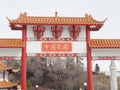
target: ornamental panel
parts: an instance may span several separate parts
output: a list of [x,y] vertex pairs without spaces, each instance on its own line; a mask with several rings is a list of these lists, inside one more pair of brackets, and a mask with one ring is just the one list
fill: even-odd
[[67,25],[68,26],[62,25],[27,25],[27,40],[35,41],[36,40],[40,41],[47,38],[50,39],[56,39],[54,40],[63,39],[67,39],[71,40],[73,39],[74,41],[79,40],[77,41],[81,40],[84,40],[85,42],[86,36],[86,30],[85,26],[79,26],[75,25],[77,26]]
[[80,55],[81,54],[85,54],[86,52],[86,42],[79,42],[75,41],[77,42],[73,41],[74,42],[66,41],[27,41],[27,54],[30,54],[28,55],[35,53],[40,53],[44,54],[51,53],[52,54],[57,53],[61,53],[62,54],[63,53],[72,54],[76,53]]
[[120,60],[120,56],[94,56],[93,55],[92,60]]

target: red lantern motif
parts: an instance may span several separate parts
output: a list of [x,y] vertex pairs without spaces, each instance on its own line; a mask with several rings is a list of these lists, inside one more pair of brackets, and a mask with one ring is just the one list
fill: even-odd
[[74,39],[76,39],[78,37],[81,30],[80,27],[72,26],[73,27],[69,27],[70,36]]
[[51,27],[52,35],[52,36],[56,38],[56,39],[60,37],[63,30],[63,27],[59,26],[55,25],[57,26],[53,26]]
[[36,26],[34,27],[33,28],[34,36],[38,39],[36,40],[40,40],[41,36],[42,37],[45,30],[45,27],[43,26]]

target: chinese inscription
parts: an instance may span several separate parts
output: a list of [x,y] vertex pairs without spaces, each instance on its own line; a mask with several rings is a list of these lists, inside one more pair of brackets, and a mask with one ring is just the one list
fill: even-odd
[[42,51],[45,52],[71,52],[72,50],[72,43],[68,42],[67,43],[59,42],[43,42],[42,45]]

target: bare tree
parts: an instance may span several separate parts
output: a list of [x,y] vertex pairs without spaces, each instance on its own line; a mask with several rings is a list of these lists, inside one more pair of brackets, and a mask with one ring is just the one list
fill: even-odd
[[80,66],[79,65],[79,64],[76,65],[73,57],[65,58],[64,59],[59,57],[57,58],[52,58],[48,60],[50,61],[47,61],[47,58],[33,58],[30,60],[28,60],[27,65],[27,79],[31,81],[29,82],[32,82],[32,85],[38,84],[39,86],[44,87],[50,88],[56,90],[79,90],[80,87],[82,87],[82,81],[83,83],[86,79],[85,75],[83,74],[86,74],[82,71]]

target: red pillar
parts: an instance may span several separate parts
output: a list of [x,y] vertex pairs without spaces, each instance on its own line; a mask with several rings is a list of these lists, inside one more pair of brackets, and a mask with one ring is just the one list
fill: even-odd
[[90,40],[90,30],[89,26],[86,26],[86,40],[87,44],[86,42],[87,46],[87,70],[88,84],[88,90],[93,90],[92,76],[92,64],[91,51],[89,46]]
[[26,26],[24,25],[22,29],[22,40],[24,43],[24,47],[22,49],[22,82],[21,80],[22,88],[21,86],[22,89],[20,90],[26,90]]

